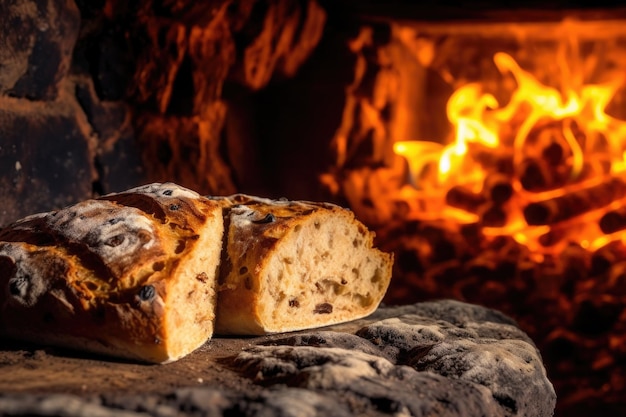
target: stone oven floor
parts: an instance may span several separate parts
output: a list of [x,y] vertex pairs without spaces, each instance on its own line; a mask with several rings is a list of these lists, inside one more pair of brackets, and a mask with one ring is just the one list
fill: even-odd
[[53,348],[29,346],[15,342],[0,341],[0,415],[23,416],[182,416],[220,415],[269,416],[347,416],[352,415],[477,416],[500,415],[552,416],[557,398],[533,342],[504,314],[475,305],[445,300],[393,307],[382,307],[368,318],[322,329],[252,338],[214,338],[194,353],[174,363],[163,365],[149,365],[120,361]]

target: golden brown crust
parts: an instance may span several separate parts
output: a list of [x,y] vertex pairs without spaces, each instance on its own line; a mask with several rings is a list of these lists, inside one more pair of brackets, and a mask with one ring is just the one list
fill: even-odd
[[[211,336],[213,328],[215,293],[214,289],[215,269],[219,259],[223,226],[220,207],[215,203],[175,184],[152,184],[121,193],[83,202],[61,210],[28,217],[0,230],[0,333],[11,337],[84,349],[107,354],[152,362],[165,362],[177,359],[200,345]],[[180,297],[188,297],[192,307],[180,305]],[[192,313],[178,310],[188,308],[199,310]]]
[[[347,210],[328,203],[272,200],[242,195],[207,199],[174,184],[152,184],[88,201],[57,211],[30,216],[0,231],[0,335],[153,362],[168,362],[186,355],[212,336],[214,322],[224,334],[258,334],[316,327],[364,317],[378,306],[388,286],[391,274],[392,256],[373,248],[374,235]],[[219,316],[216,321],[216,290],[220,288]]]
[[321,326],[363,317],[373,311],[379,304],[388,286],[391,275],[392,256],[373,248],[374,235],[355,219],[352,212],[333,204],[301,201],[273,200],[239,194],[228,197],[215,199],[225,206],[226,230],[226,248],[218,281],[220,285],[216,329],[218,333],[260,334]]

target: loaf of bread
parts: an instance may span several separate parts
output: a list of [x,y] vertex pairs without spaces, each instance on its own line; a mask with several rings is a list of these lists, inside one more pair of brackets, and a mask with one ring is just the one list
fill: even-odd
[[361,318],[374,311],[382,300],[390,281],[393,258],[391,254],[384,253],[373,247],[374,234],[355,218],[351,211],[332,204],[297,201],[271,200],[239,194],[230,197],[214,198],[224,206],[226,243],[219,274],[218,304],[215,333],[257,335],[318,327]]
[[7,337],[157,363],[174,361],[189,353],[207,341],[213,334],[216,294],[216,275],[222,247],[223,229],[221,205],[173,183],[149,185],[87,201],[56,211],[31,216],[0,230],[0,335]]
[[360,318],[374,311],[382,300],[391,279],[392,256],[373,248],[374,235],[347,210],[328,203],[273,200],[239,194],[228,197],[203,197],[192,191],[171,183],[148,185],[90,200],[56,211],[30,216],[0,230],[0,336],[156,363],[165,363],[179,359],[205,343],[214,333],[255,335],[319,327]]

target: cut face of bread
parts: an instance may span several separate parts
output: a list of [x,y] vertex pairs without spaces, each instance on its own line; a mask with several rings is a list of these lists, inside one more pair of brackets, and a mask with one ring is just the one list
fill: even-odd
[[212,336],[215,310],[215,286],[223,235],[222,211],[219,204],[173,183],[149,185],[83,202],[61,210],[30,216],[0,231],[0,334],[19,339],[158,363],[173,361],[191,352]]
[[216,332],[223,334],[261,334],[297,330],[339,323],[364,317],[376,309],[386,292],[391,276],[392,256],[373,248],[373,233],[355,219],[352,212],[331,204],[296,201],[280,201],[240,195],[217,199],[225,208],[226,230],[226,248],[220,272]]

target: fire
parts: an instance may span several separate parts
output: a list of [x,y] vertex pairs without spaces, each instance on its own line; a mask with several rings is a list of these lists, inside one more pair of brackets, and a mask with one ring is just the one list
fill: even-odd
[[446,218],[461,223],[479,222],[487,236],[509,235],[538,254],[561,251],[564,245],[574,242],[593,251],[613,240],[626,239],[626,209],[621,208],[626,200],[626,122],[606,114],[606,108],[624,83],[624,76],[615,76],[603,83],[582,83],[582,77],[570,72],[562,62],[563,79],[560,87],[544,85],[506,53],[497,53],[492,59],[504,80],[512,81],[514,86],[505,103],[487,90],[486,83],[469,83],[457,89],[448,100],[446,112],[453,134],[447,144],[425,141],[399,141],[394,144],[394,151],[407,159],[412,184],[401,191],[401,198],[414,202],[412,214],[421,218]]

